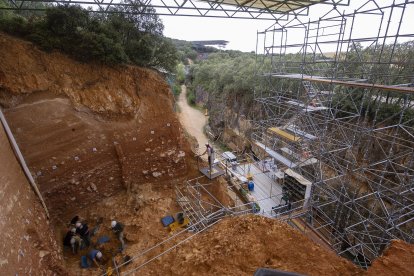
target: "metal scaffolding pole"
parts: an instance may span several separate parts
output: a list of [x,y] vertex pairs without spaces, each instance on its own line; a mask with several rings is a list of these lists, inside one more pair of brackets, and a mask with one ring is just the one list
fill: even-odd
[[[368,267],[392,239],[397,238],[410,242],[414,242],[414,189],[414,110],[413,106],[414,96],[413,72],[414,66],[414,34],[406,19],[408,13],[414,9],[414,1],[378,1],[353,2],[341,12],[335,7],[326,7],[312,19],[312,7],[309,11],[309,21],[298,18],[285,22],[280,21],[264,31],[258,33],[258,46],[263,38],[264,52],[257,52],[257,64],[255,98],[262,111],[254,116],[255,131],[252,135],[253,142],[260,142],[279,154],[284,147],[299,155],[309,150],[318,163],[292,169],[312,180],[313,184],[310,206],[310,223],[327,239],[338,254],[349,258],[362,267]],[[308,134],[317,139],[298,139],[293,142],[273,135],[268,130],[273,127],[295,135],[292,131]],[[361,22],[371,22],[372,30],[363,26]],[[270,45],[266,37],[273,37]],[[360,28],[367,28],[361,33]]]

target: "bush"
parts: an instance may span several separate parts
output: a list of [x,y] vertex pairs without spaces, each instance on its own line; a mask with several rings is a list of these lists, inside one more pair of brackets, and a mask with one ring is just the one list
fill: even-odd
[[187,88],[187,100],[188,104],[194,106],[196,104],[196,100],[195,95],[193,89],[189,88]]
[[178,97],[181,93],[181,89],[180,85],[176,84],[174,84],[173,87],[173,93],[175,97]]
[[26,18],[16,15],[17,16],[5,17],[0,18],[0,29],[5,32],[21,36],[24,36],[28,34],[28,23]]
[[176,66],[175,72],[176,70],[176,78],[178,83],[183,84],[184,84],[185,78],[185,68],[184,64],[180,63]]
[[[162,36],[163,24],[153,10],[148,10],[149,14],[139,15],[115,13],[107,16],[94,15],[79,6],[59,6],[47,8],[45,15],[38,17],[34,17],[29,20],[16,14],[0,13],[0,29],[13,35],[18,35],[32,41],[44,50],[59,50],[81,61],[95,61],[111,65],[115,64],[130,63],[146,67],[161,68],[171,72],[174,70],[178,59],[177,52],[170,40]],[[113,11],[122,12],[124,8],[131,12],[140,6],[140,1],[125,0],[130,6],[123,8],[117,8]]]

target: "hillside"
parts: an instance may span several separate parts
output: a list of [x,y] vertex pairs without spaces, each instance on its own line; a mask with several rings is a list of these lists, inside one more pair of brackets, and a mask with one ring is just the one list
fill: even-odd
[[[51,220],[46,220],[18,165],[2,132],[0,152],[1,162],[8,165],[1,168],[1,239],[5,241],[0,261],[1,274],[66,275],[101,274],[97,269],[86,271],[79,268],[79,255],[73,256],[61,248],[62,237],[71,216],[80,215],[92,227],[101,221],[97,235],[112,235],[108,225],[114,218],[125,223],[127,248],[125,253],[133,257],[172,235],[160,224],[160,217],[179,212],[174,187],[189,179],[200,175],[181,126],[173,109],[173,100],[168,85],[157,72],[132,66],[112,68],[95,64],[79,63],[59,53],[44,53],[30,43],[0,33],[0,103],[29,167],[39,186],[52,216]],[[284,223],[259,216],[247,216],[227,218],[143,268],[138,275],[251,275],[260,266],[313,275],[361,275],[365,273],[350,262],[323,248]],[[413,261],[413,246],[395,241],[368,273],[379,275],[409,275]],[[211,182],[210,192],[221,201],[230,204],[225,181]],[[113,238],[104,254],[109,260],[117,244]],[[139,262],[135,262],[124,269],[131,269]],[[192,234],[186,232],[183,236],[188,237]]]
[[391,243],[381,256],[373,262],[373,265],[369,269],[367,275],[372,276],[402,275],[414,275],[414,245],[405,243],[405,242],[399,240],[395,240],[391,242]]
[[[0,104],[20,148],[45,200],[51,215],[50,223],[43,232],[49,231],[50,235],[60,248],[68,222],[74,216],[79,214],[92,228],[100,218],[104,225],[98,235],[111,234],[107,227],[112,219],[122,220],[126,226],[127,253],[133,255],[169,235],[158,221],[161,217],[178,211],[174,193],[174,186],[198,175],[195,160],[190,157],[190,148],[173,108],[173,98],[169,87],[161,75],[155,71],[131,66],[112,67],[77,62],[57,52],[47,53],[39,50],[31,43],[0,33]],[[79,257],[60,250],[59,255],[64,257],[66,269],[76,274],[79,269]],[[219,198],[225,197],[225,187],[218,182],[210,190]],[[26,231],[24,225],[18,224],[15,231]],[[1,215],[19,216],[18,210]],[[27,204],[35,204],[32,198]],[[13,197],[13,193],[13,189],[8,196]],[[7,262],[2,262],[8,269]],[[19,268],[13,265],[11,269]]]

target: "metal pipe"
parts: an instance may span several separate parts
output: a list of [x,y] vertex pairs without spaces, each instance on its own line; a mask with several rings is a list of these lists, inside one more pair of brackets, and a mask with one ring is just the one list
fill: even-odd
[[21,152],[16,142],[2,111],[1,107],[0,109],[0,119],[9,141],[16,156],[18,160],[20,165],[24,172],[28,181],[39,199],[45,211],[46,215],[48,219],[50,218],[48,209],[40,192],[33,178]]

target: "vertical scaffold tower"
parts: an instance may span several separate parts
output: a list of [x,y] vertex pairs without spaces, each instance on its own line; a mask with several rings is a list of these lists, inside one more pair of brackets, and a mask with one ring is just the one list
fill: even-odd
[[[258,33],[257,54],[257,81],[255,91],[255,99],[260,111],[255,114],[255,129],[251,139],[272,148],[276,152],[287,148],[299,158],[316,158],[317,162],[304,166],[296,166],[293,170],[312,181],[313,185],[307,222],[325,238],[339,255],[347,257],[363,267],[369,266],[372,260],[379,255],[392,239],[400,239],[410,242],[414,241],[414,41],[414,1],[400,0],[350,1],[348,6],[338,6],[336,1],[324,1],[325,6],[317,4],[311,7],[307,17],[295,16],[286,21],[279,21],[264,31]],[[272,134],[275,130],[287,132],[297,138],[286,141]]]

